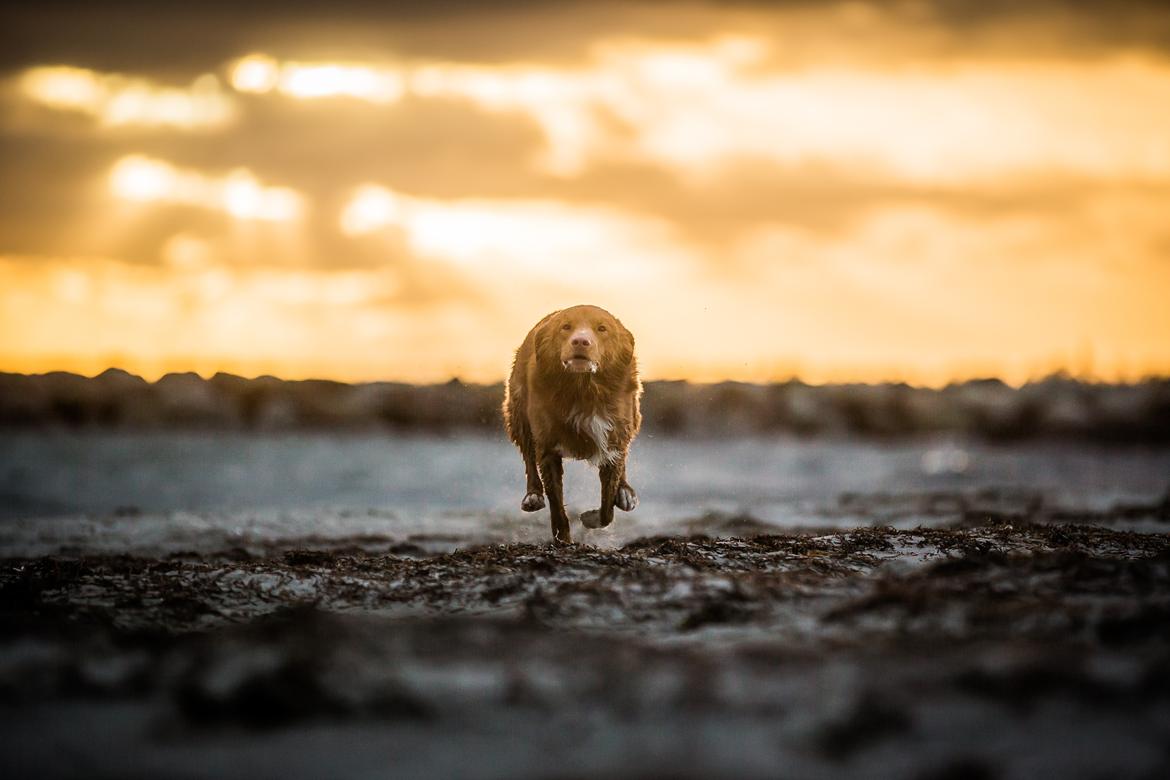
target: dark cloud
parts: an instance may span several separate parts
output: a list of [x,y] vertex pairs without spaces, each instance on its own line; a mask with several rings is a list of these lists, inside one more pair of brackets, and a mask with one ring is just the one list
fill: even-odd
[[101,200],[101,191],[95,192],[94,184],[100,187],[108,168],[108,156],[99,145],[60,143],[32,136],[0,136],[0,164],[4,172],[0,186],[0,253],[27,254],[73,254],[86,252],[72,228]]
[[[77,64],[92,68],[152,73],[195,73],[254,50],[271,50],[287,56],[359,59],[370,57],[420,56],[489,61],[531,56],[546,61],[562,61],[582,56],[587,45],[598,36],[631,30],[631,15],[621,4],[445,1],[429,3],[399,2],[339,2],[181,3],[124,1],[113,3],[45,2],[6,6],[2,13],[7,42],[0,50],[0,69],[13,69],[47,61]],[[703,13],[701,9],[663,19],[663,32],[680,31],[679,20]]]
[[218,139],[185,138],[173,154],[174,163],[202,168],[221,168],[235,164],[248,166],[263,178],[314,192],[328,200],[339,198],[355,185],[368,181],[382,182],[413,194],[442,197],[500,193],[510,179],[523,178],[530,158],[544,147],[543,135],[527,116],[516,113],[490,113],[460,101],[407,99],[392,106],[380,107],[343,99],[312,102],[240,96],[245,117],[239,126],[225,131]]
[[1034,55],[1049,51],[1092,53],[1105,49],[1149,48],[1170,51],[1170,7],[1159,0],[1107,0],[1018,2],[1011,0],[948,0],[873,4],[870,12],[843,13],[841,8],[865,6],[805,1],[671,4],[668,12],[661,3],[440,0],[428,3],[288,0],[242,3],[220,2],[187,3],[138,0],[96,3],[44,1],[4,5],[0,13],[5,45],[0,46],[0,71],[47,62],[61,62],[102,69],[188,77],[252,50],[269,50],[285,56],[334,58],[435,57],[488,62],[515,59],[563,62],[581,59],[597,38],[625,35],[667,38],[704,38],[725,27],[778,34],[790,29],[792,15],[821,14],[833,22],[810,39],[805,28],[791,44],[797,48],[847,41],[851,47],[868,48],[890,38],[891,28],[928,30],[915,44],[936,51],[1013,50]]

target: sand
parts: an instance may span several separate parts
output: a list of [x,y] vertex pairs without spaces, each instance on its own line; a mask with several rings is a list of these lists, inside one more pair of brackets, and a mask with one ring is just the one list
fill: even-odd
[[[1170,775],[1170,518],[1165,501],[1064,517],[1027,509],[968,512],[937,527],[778,532],[748,516],[710,515],[689,523],[710,533],[636,539],[615,547],[496,544],[437,551],[434,537],[392,538],[375,534],[273,540],[207,550],[147,554],[57,553],[6,558],[0,565],[0,759],[5,776],[530,777],[1157,777]],[[855,498],[854,512],[888,510],[888,497]]]

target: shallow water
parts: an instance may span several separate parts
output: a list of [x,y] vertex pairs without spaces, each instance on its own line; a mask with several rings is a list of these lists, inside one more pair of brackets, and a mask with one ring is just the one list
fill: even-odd
[[[372,435],[274,435],[165,433],[7,434],[0,434],[0,511],[4,517],[111,512],[128,506],[147,511],[258,510],[289,508],[390,509],[403,512],[510,511],[517,508],[525,480],[517,451],[503,439],[473,436],[451,438]],[[761,510],[800,502],[827,503],[846,493],[887,493],[998,490],[1029,490],[1066,505],[1101,508],[1117,501],[1145,501],[1161,496],[1170,485],[1170,449],[1076,447],[1052,442],[1002,447],[941,441],[887,443],[770,438],[700,441],[642,438],[635,445],[629,469],[646,514],[678,509]],[[565,471],[570,502],[593,506],[597,472],[582,462],[569,462]]]
[[[503,437],[404,437],[385,435],[190,433],[19,433],[0,433],[0,543],[20,550],[34,542],[106,549],[199,546],[204,541],[374,534],[402,537],[425,534],[450,542],[541,541],[548,535],[547,513],[523,514],[517,509],[525,481],[520,456]],[[578,539],[613,545],[640,535],[720,531],[729,518],[742,515],[774,528],[883,524],[906,527],[939,519],[954,520],[965,497],[1001,510],[1023,505],[1083,511],[1157,500],[1170,487],[1170,449],[1083,447],[1044,442],[1002,448],[952,439],[887,443],[763,437],[705,441],[641,437],[634,446],[629,475],[642,500],[634,514],[619,514],[612,528],[590,533],[576,525]],[[579,512],[596,505],[596,472],[581,462],[566,467],[566,488],[571,510]]]

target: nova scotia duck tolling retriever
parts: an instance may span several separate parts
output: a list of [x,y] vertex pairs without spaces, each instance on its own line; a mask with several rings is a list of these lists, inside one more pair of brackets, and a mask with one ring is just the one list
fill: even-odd
[[607,527],[612,521],[615,507],[631,512],[639,501],[626,476],[626,455],[641,425],[640,400],[642,390],[637,371],[633,336],[612,314],[596,306],[580,305],[548,314],[527,335],[517,351],[505,394],[504,417],[509,436],[522,453],[528,486],[520,507],[529,513],[544,508],[547,495],[554,541],[566,544],[572,540],[565,507],[562,482],[564,457],[586,460],[600,469],[601,508],[585,512],[580,519],[587,528]]

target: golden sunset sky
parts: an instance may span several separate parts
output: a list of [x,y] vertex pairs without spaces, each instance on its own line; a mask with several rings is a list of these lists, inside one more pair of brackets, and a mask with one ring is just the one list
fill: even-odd
[[1019,382],[1057,370],[1109,380],[1170,373],[1170,7],[1144,2],[665,3],[312,3],[295,1],[252,4],[42,3],[2,11],[5,45],[0,58],[0,371],[96,373],[113,365],[153,378],[174,369],[304,378],[498,381],[527,328],[549,310],[585,301],[610,309],[634,331],[647,378],[909,382],[934,385],[979,375]]

